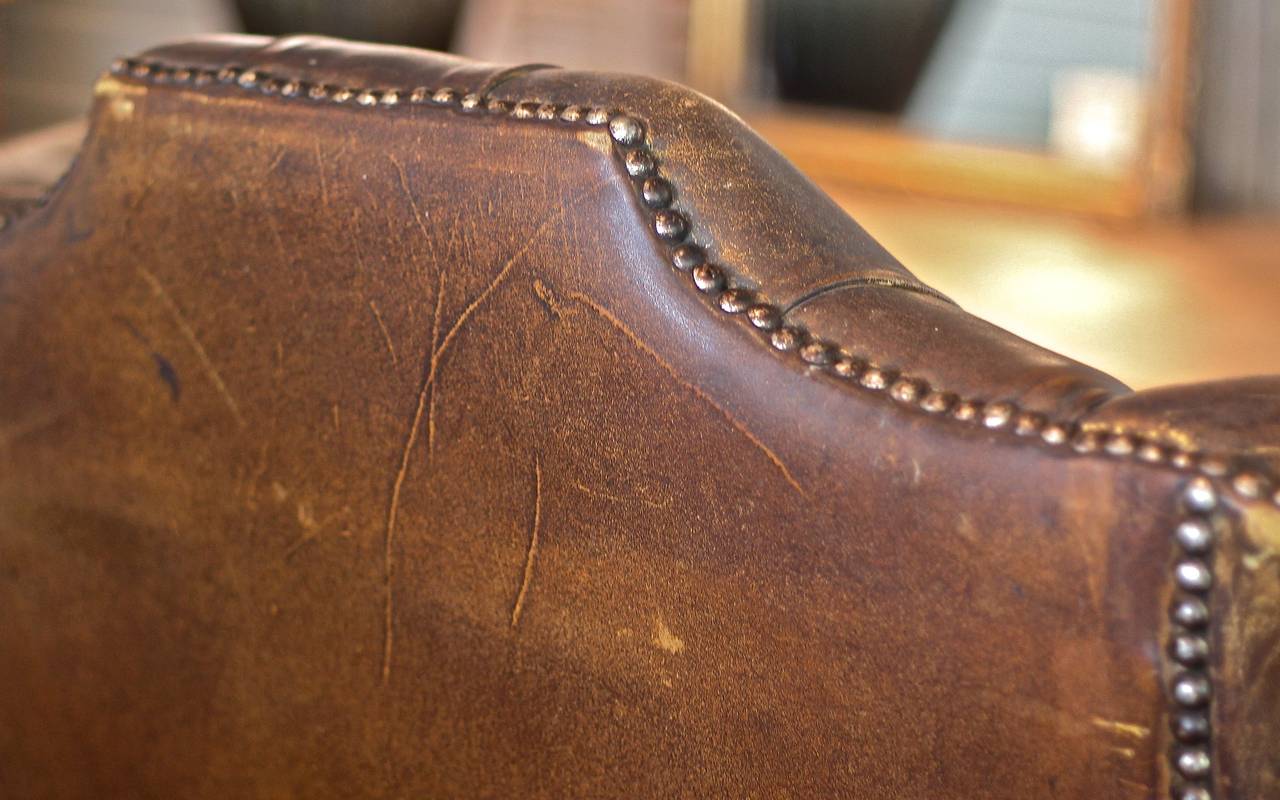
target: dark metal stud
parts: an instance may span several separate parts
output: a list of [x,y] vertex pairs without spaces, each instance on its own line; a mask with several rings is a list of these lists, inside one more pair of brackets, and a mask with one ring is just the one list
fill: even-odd
[[283,85],[283,81],[276,78],[268,78],[260,81],[259,87],[263,94],[268,95],[273,95],[279,93]]
[[539,120],[548,121],[552,121],[556,119],[558,115],[559,109],[557,105],[553,103],[543,103],[537,107],[535,115]]
[[1232,479],[1232,487],[1237,494],[1244,498],[1251,500],[1255,500],[1261,497],[1265,491],[1265,486],[1263,480],[1258,476],[1251,473],[1240,473]]
[[878,367],[870,366],[863,372],[859,382],[865,388],[873,390],[881,390],[885,389],[890,385],[892,378],[890,373]]
[[383,91],[380,98],[380,104],[385,107],[390,107],[398,105],[400,102],[400,93],[395,89]]
[[311,86],[308,91],[308,97],[313,100],[320,101],[325,100],[329,94],[329,87],[322,83],[319,83]]
[[1184,498],[1187,506],[1196,511],[1207,512],[1214,510],[1218,502],[1217,493],[1211,481],[1202,477],[1196,477],[1189,482],[1184,491]]
[[1199,465],[1199,469],[1202,474],[1212,477],[1223,477],[1230,472],[1230,466],[1229,462],[1222,458],[1214,456],[1203,458]]
[[1187,785],[1182,787],[1175,789],[1173,795],[1173,800],[1212,800],[1212,796],[1208,789],[1202,786],[1194,785]]
[[1110,455],[1118,457],[1126,457],[1131,455],[1135,452],[1136,446],[1135,440],[1130,436],[1119,433],[1109,435],[1106,439],[1103,446],[1105,451]]
[[1202,779],[1211,772],[1211,761],[1207,751],[1197,748],[1180,752],[1176,761],[1178,771],[1185,777],[1192,780]]
[[1211,685],[1205,676],[1193,673],[1188,673],[1180,676],[1175,680],[1172,689],[1172,695],[1175,702],[1182,707],[1191,708],[1198,708],[1209,702],[1212,694]]
[[776,329],[781,323],[781,314],[777,308],[769,304],[756,304],[747,309],[747,316],[752,325],[759,329],[769,331]]
[[672,263],[675,268],[682,271],[689,271],[705,263],[705,254],[697,245],[685,244],[675,248],[672,254]]
[[982,422],[985,427],[992,429],[1002,428],[1007,424],[1016,412],[1016,408],[1012,403],[1004,402],[996,402],[986,406],[982,418]]
[[1155,443],[1147,442],[1142,445],[1137,451],[1137,457],[1141,460],[1148,463],[1158,463],[1164,460],[1165,454],[1164,448]]
[[703,263],[693,268],[692,275],[695,285],[699,290],[705,293],[716,292],[723,288],[725,281],[723,272],[714,265]]
[[1045,425],[1047,420],[1044,415],[1036,412],[1024,412],[1016,416],[1014,429],[1016,435],[1026,437],[1037,435]]
[[645,178],[641,186],[641,193],[644,201],[649,207],[657,209],[669,206],[673,199],[673,191],[671,185],[663,179],[658,177]]
[[969,422],[977,419],[981,410],[981,404],[974,401],[961,400],[954,405],[951,411],[951,417],[958,421]]
[[512,106],[509,102],[496,98],[489,98],[485,105],[486,110],[490,113],[499,114],[503,114],[509,112]]
[[517,119],[534,119],[538,107],[537,103],[530,101],[521,101],[516,104],[512,111],[512,116]]
[[735,314],[745,311],[753,301],[753,294],[750,290],[739,288],[731,288],[721,293],[718,303],[721,309],[726,312]]
[[1199,518],[1193,518],[1182,521],[1178,526],[1175,533],[1175,538],[1185,551],[1194,555],[1201,555],[1209,551],[1212,546],[1214,537],[1212,527],[1206,520]]
[[462,96],[460,103],[461,109],[465,111],[473,111],[479,109],[483,102],[482,98],[476,93],[469,93]]
[[436,105],[451,105],[459,100],[458,92],[451,88],[443,87],[435,91],[431,96],[431,102]]
[[200,69],[193,73],[192,83],[196,86],[205,86],[217,80],[217,73],[209,69]]
[[619,144],[625,147],[632,147],[641,143],[644,138],[644,128],[640,121],[628,115],[615,115],[609,122],[609,129],[611,137]]
[[126,72],[130,69],[130,64],[128,60],[120,58],[117,58],[110,63],[109,72],[113,74],[122,74]]
[[332,102],[340,104],[345,103],[352,99],[355,94],[354,90],[345,87],[335,89],[330,96]]
[[609,120],[609,112],[603,108],[596,107],[587,110],[583,116],[584,121],[589,125],[598,126],[606,124]]
[[577,122],[581,120],[584,112],[581,106],[575,105],[569,105],[564,108],[560,115],[560,120],[567,122]]
[[135,62],[130,69],[130,74],[136,78],[145,78],[149,76],[151,71],[151,66],[144,62]]
[[217,70],[216,77],[219,82],[226,83],[230,83],[235,81],[239,75],[239,71],[236,67],[227,66]]
[[1209,655],[1209,643],[1205,638],[1192,634],[1179,634],[1173,638],[1170,644],[1170,653],[1174,660],[1185,666],[1198,666],[1205,663]]
[[860,360],[844,354],[837,356],[831,366],[831,371],[841,378],[850,379],[856,379],[860,374],[865,365]]
[[804,332],[798,328],[791,326],[783,326],[772,332],[770,339],[771,345],[776,349],[783,352],[788,352],[793,350],[800,346],[805,337]]
[[242,72],[236,79],[236,83],[243,88],[253,88],[259,79],[258,73],[251,68]]
[[909,404],[915,403],[922,393],[924,389],[923,382],[909,378],[900,378],[892,384],[889,391],[892,398],[896,401]]
[[285,97],[297,97],[302,92],[303,84],[297,80],[288,80],[283,83],[280,88],[281,95]]
[[1213,581],[1212,572],[1204,562],[1192,559],[1179,562],[1175,567],[1175,580],[1182,589],[1189,592],[1202,593],[1207,591],[1212,587]]
[[929,413],[936,414],[944,413],[950,409],[956,402],[958,398],[953,393],[935,390],[929,392],[920,400],[920,408]]
[[1194,629],[1206,626],[1209,622],[1210,614],[1208,607],[1200,598],[1186,598],[1176,603],[1171,610],[1171,616],[1174,621],[1185,627]]
[[628,174],[634,177],[646,177],[654,173],[655,167],[655,162],[653,157],[648,151],[641,149],[628,150],[624,157],[624,161]]
[[807,363],[814,366],[828,366],[835,360],[835,350],[829,344],[815,339],[804,344],[799,349],[799,356]]
[[420,86],[415,88],[409,93],[408,100],[409,104],[423,104],[432,98],[432,92],[428,87]]
[[1055,446],[1059,446],[1065,444],[1070,437],[1070,430],[1065,426],[1058,423],[1053,423],[1045,427],[1041,433],[1041,439],[1047,444]]
[[658,210],[654,217],[654,230],[660,238],[672,242],[679,242],[687,236],[689,229],[688,220],[679,212],[669,209]]
[[1082,431],[1077,433],[1072,442],[1072,447],[1077,453],[1084,454],[1096,452],[1101,446],[1101,438],[1098,433],[1091,431]]
[[1189,744],[1199,743],[1209,739],[1211,732],[1211,725],[1208,715],[1202,712],[1182,712],[1174,715],[1171,721],[1172,732],[1178,741]]
[[748,289],[724,289],[719,298],[719,307],[727,314],[740,314],[745,311],[755,299],[754,294]]

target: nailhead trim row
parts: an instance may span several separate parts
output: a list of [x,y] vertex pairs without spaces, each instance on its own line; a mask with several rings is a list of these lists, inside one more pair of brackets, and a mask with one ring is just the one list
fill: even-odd
[[1185,487],[1181,498],[1185,515],[1174,530],[1175,553],[1173,569],[1175,589],[1170,615],[1171,625],[1166,654],[1170,668],[1168,694],[1173,706],[1170,719],[1173,742],[1169,753],[1173,800],[1212,800],[1211,709],[1214,690],[1208,668],[1211,643],[1211,613],[1206,598],[1214,584],[1212,555],[1219,525],[1224,524],[1219,511],[1218,493],[1211,478],[1196,476]]
[[[1211,617],[1207,598],[1213,587],[1212,553],[1216,526],[1220,524],[1218,482],[1244,501],[1266,500],[1280,508],[1280,485],[1258,472],[1238,469],[1230,459],[1171,446],[1121,430],[1050,418],[1007,401],[964,398],[860,357],[787,321],[781,307],[751,288],[737,285],[723,267],[709,262],[686,211],[679,210],[677,189],[659,173],[658,159],[648,145],[645,123],[629,113],[594,105],[563,105],[532,99],[511,102],[445,87],[384,88],[332,86],[235,66],[216,69],[167,64],[152,60],[120,59],[111,64],[111,74],[152,83],[202,87],[217,84],[284,98],[370,109],[394,109],[401,106],[443,108],[466,114],[506,115],[513,119],[606,128],[657,239],[668,246],[671,268],[688,275],[693,287],[724,313],[739,316],[777,352],[795,355],[806,368],[883,396],[905,408],[1039,442],[1052,449],[1166,466],[1193,474],[1181,497],[1186,514],[1171,537],[1179,550],[1170,574],[1175,590],[1167,657],[1174,671],[1168,686],[1172,734],[1176,743],[1169,755],[1174,800],[1212,800],[1211,724],[1212,683],[1208,670]],[[0,218],[0,230],[13,220]]]

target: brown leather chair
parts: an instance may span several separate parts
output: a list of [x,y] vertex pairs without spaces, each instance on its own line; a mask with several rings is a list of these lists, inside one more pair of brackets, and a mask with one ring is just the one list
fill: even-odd
[[918,281],[730,112],[677,85],[635,77],[472,63],[444,55],[323,40],[219,37],[170,46],[116,64],[98,85],[90,132],[68,177],[39,206],[9,218],[0,242],[0,793],[8,797],[716,797],[974,800],[981,798],[1280,798],[1280,378],[1261,378],[1140,392],[978,320]]

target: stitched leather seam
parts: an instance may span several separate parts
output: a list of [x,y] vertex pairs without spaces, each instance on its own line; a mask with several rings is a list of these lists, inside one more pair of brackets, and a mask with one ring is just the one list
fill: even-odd
[[1219,456],[1168,445],[1113,427],[1074,420],[1056,421],[1007,401],[970,400],[930,386],[924,381],[869,362],[786,321],[786,314],[806,298],[784,309],[765,301],[757,291],[735,285],[722,268],[707,261],[704,250],[692,242],[693,227],[688,215],[674,208],[675,190],[659,173],[658,162],[648,144],[644,122],[628,113],[597,106],[549,103],[533,99],[512,102],[449,88],[362,88],[325,85],[230,65],[216,69],[168,64],[153,60],[121,59],[113,63],[111,73],[151,83],[193,87],[228,86],[251,92],[320,103],[388,109],[403,105],[449,109],[468,115],[501,115],[516,119],[606,128],[643,207],[648,209],[651,232],[670,249],[672,268],[689,275],[694,286],[725,313],[740,316],[778,352],[795,355],[811,371],[820,371],[924,413],[1040,441],[1051,448],[1163,466],[1192,475],[1180,494],[1179,512],[1185,512],[1173,537],[1177,550],[1171,574],[1175,594],[1164,670],[1174,739],[1168,754],[1169,780],[1181,797],[1209,800],[1214,777],[1210,755],[1208,718],[1212,694],[1208,653],[1213,542],[1222,526],[1218,486],[1244,501],[1268,498],[1280,508],[1280,488],[1260,470],[1240,469],[1237,456]]

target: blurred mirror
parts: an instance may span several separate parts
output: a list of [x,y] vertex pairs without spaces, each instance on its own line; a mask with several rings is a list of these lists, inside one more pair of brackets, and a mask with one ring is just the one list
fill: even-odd
[[752,8],[759,51],[751,71],[721,84],[736,85],[736,102],[757,114],[761,124],[806,167],[861,182],[885,183],[937,193],[1007,199],[1019,196],[1073,210],[1125,215],[1179,209],[1188,166],[1183,131],[1190,4],[1181,0],[762,0]]
[[466,5],[456,47],[469,55],[491,59],[549,61],[567,66],[638,71],[682,80],[733,106],[799,166],[819,180],[1034,205],[1097,215],[1131,217],[1182,210],[1189,167],[1186,124],[1192,0],[653,0],[642,8],[631,2],[568,0],[473,0]]

